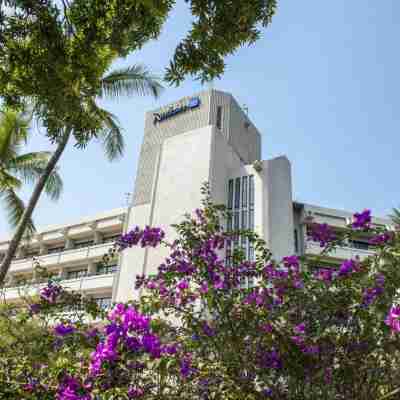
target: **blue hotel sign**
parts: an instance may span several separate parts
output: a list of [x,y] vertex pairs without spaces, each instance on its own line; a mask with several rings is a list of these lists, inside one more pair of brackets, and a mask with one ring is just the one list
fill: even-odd
[[161,113],[154,113],[154,119],[153,121],[154,125],[161,122],[166,120],[174,116],[193,109],[200,107],[201,103],[200,98],[198,97],[192,97],[194,98],[190,98],[186,104],[175,106],[171,106],[168,110],[168,111]]

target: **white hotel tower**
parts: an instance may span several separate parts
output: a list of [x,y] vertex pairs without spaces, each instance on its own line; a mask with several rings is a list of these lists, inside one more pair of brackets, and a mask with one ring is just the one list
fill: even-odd
[[[190,212],[199,207],[201,200],[200,188],[204,182],[209,182],[212,197],[217,204],[225,203],[232,212],[232,220],[227,222],[234,228],[252,229],[264,238],[276,259],[292,254],[306,255],[311,258],[319,253],[319,244],[306,241],[305,217],[312,215],[315,222],[324,222],[339,230],[345,226],[353,213],[294,202],[292,196],[291,167],[288,159],[284,156],[261,161],[261,134],[231,95],[217,90],[208,90],[145,114],[145,130],[135,184],[133,203],[129,208],[110,211],[69,225],[52,227],[39,231],[35,238],[20,248],[16,260],[12,263],[4,296],[8,300],[17,300],[21,291],[17,288],[22,279],[32,283],[32,290],[36,290],[41,284],[36,284],[33,272],[33,255],[52,273],[58,276],[65,286],[95,298],[105,307],[112,301],[125,301],[134,297],[134,283],[136,274],[154,274],[168,252],[164,249],[149,249],[134,248],[125,250],[112,265],[103,266],[100,258],[110,247],[117,236],[135,226],[151,225],[164,228],[168,239],[174,238],[174,231],[170,225],[181,221],[184,213]],[[367,238],[361,237],[332,254],[325,262],[334,264],[345,258],[357,256],[364,257],[373,253],[369,247]],[[372,218],[375,225],[389,225],[389,220]],[[254,252],[247,243],[241,243],[250,259]],[[0,253],[6,250],[8,243],[0,240]]]

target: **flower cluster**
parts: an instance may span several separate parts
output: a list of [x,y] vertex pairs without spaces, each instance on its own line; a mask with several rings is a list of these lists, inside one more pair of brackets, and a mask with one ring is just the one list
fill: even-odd
[[393,332],[400,332],[400,306],[398,305],[396,306],[392,306],[388,315],[386,319],[385,320],[386,325],[387,325],[391,328]]
[[90,386],[82,384],[77,378],[70,376],[65,376],[59,386],[57,393],[56,400],[92,400],[92,397],[90,393]]
[[55,303],[57,299],[60,295],[61,294],[63,289],[62,288],[59,284],[53,281],[49,281],[46,287],[42,288],[40,291],[40,298],[49,303]]
[[392,241],[394,236],[393,232],[383,232],[385,233],[378,234],[374,236],[369,240],[369,244],[378,246],[387,244],[388,243]]
[[159,245],[162,241],[165,236],[165,234],[163,230],[159,228],[154,228],[147,226],[142,230],[138,227],[136,227],[127,233],[119,237],[116,243],[119,249],[122,250],[134,246],[139,245],[142,247],[155,247]]
[[353,216],[353,221],[351,225],[353,229],[369,229],[371,225],[371,211],[367,209],[366,209],[360,213],[355,213]]
[[363,294],[363,301],[362,306],[366,307],[372,304],[378,296],[379,296],[384,292],[384,288],[385,278],[383,274],[378,274],[375,278],[375,286],[371,288],[368,288],[364,289]]
[[55,326],[54,331],[56,335],[61,336],[65,336],[75,332],[76,328],[72,325],[68,324],[59,324]]
[[314,223],[308,224],[307,235],[308,240],[311,240],[315,242],[319,242],[320,247],[324,247],[328,244],[332,242],[336,239],[336,235],[334,233],[333,229],[326,223],[322,224]]
[[98,344],[95,351],[91,354],[90,369],[91,376],[96,376],[102,373],[105,365],[117,361],[123,352],[147,353],[153,358],[159,358],[163,354],[174,354],[177,348],[173,345],[162,345],[159,337],[152,333],[150,325],[151,319],[138,312],[133,306],[129,306],[119,303],[109,312],[108,317],[109,323],[105,328],[106,338]]

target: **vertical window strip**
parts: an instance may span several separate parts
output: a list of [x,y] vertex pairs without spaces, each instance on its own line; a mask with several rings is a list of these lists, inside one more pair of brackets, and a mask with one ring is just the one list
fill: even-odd
[[249,177],[249,203],[250,207],[254,207],[254,177],[255,176],[251,175]]
[[216,122],[216,126],[220,131],[222,128],[222,106],[217,106]]
[[248,185],[247,180],[248,182],[248,178],[247,176],[243,176],[242,179],[242,208],[247,208],[248,189]]
[[232,179],[230,179],[228,185],[228,208],[230,211],[233,207],[234,187],[234,180]]
[[298,234],[298,230],[296,229],[294,229],[294,242],[295,252],[298,253],[299,251],[299,247]]
[[240,188],[241,180],[240,178],[236,178],[235,183],[235,202],[234,200],[235,209],[239,209],[240,207]]

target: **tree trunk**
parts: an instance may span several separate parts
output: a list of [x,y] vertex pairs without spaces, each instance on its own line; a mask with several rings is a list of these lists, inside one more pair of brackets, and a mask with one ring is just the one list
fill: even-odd
[[54,169],[66,146],[71,134],[71,130],[67,128],[59,143],[55,151],[52,155],[43,173],[40,177],[29,200],[28,204],[20,219],[13,237],[9,244],[9,246],[0,267],[0,287],[2,287],[7,273],[9,269],[12,260],[16,252],[25,231],[28,222],[31,217],[47,181]]

